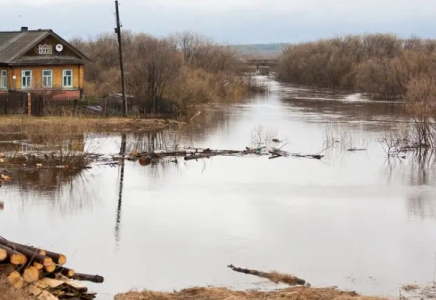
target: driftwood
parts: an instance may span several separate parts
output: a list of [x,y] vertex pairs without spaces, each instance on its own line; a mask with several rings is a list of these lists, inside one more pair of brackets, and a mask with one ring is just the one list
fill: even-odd
[[236,272],[253,275],[263,278],[265,278],[275,283],[284,283],[292,286],[297,285],[305,285],[306,281],[302,279],[292,275],[278,273],[276,272],[265,272],[244,268],[240,268],[235,266],[231,264],[227,266]]
[[216,156],[244,156],[248,155],[261,156],[267,156],[271,159],[282,157],[289,157],[289,156],[301,158],[317,159],[320,160],[325,156],[321,154],[308,154],[290,153],[281,149],[286,144],[279,148],[270,147],[272,148],[262,147],[253,148],[247,147],[242,150],[212,150],[209,148],[204,149],[200,148],[187,148],[182,150],[172,151],[162,151],[142,152],[132,151],[129,157],[130,160],[139,160],[142,165],[148,165],[149,163],[156,162],[161,158],[183,156],[185,161],[203,159],[207,159]]
[[298,154],[292,154],[292,156],[300,158],[305,158],[321,160],[324,156],[325,155],[317,154],[304,155]]

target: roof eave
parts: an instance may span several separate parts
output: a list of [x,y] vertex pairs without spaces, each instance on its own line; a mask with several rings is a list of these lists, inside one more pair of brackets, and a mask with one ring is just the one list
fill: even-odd
[[84,65],[88,63],[89,62],[85,61],[81,60],[83,61],[76,61],[52,62],[45,62],[37,61],[31,62],[33,61],[25,62],[18,62],[10,63],[7,65],[14,66],[37,66],[42,65],[40,66],[55,65]]

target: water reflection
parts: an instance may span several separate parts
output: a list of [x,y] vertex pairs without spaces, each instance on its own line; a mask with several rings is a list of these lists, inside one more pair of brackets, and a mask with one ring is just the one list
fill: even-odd
[[124,175],[125,161],[124,156],[126,152],[126,148],[127,140],[126,134],[122,134],[121,141],[120,156],[121,154],[123,158],[119,166],[120,173],[119,171],[119,185],[118,202],[116,218],[115,233],[115,238],[117,246],[120,241],[120,227],[121,221],[122,203],[122,199],[124,183]]

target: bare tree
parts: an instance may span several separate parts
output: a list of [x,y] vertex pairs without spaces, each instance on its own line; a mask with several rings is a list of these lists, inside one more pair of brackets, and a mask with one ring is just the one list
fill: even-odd
[[174,49],[169,41],[156,39],[145,35],[137,36],[130,50],[130,54],[135,58],[126,63],[127,77],[127,85],[134,93],[136,98],[142,100],[142,110],[147,113],[147,108],[151,108],[151,113],[156,113],[156,101],[162,99],[164,93],[173,81],[177,78],[180,73],[182,65],[182,58],[179,52]]

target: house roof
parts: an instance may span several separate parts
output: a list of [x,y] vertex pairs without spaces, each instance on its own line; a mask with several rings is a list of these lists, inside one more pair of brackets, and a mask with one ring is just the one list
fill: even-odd
[[58,63],[71,62],[72,58],[71,56],[68,57],[57,54],[39,57],[22,57],[37,44],[46,38],[52,36],[61,42],[66,47],[78,56],[74,58],[74,62],[81,63],[85,63],[90,61],[90,59],[58,35],[51,30],[39,30],[16,31],[6,32],[0,32],[0,64],[18,64],[26,62],[27,63]]

